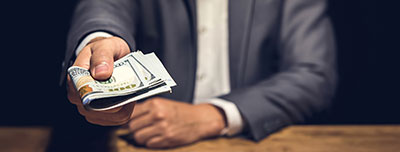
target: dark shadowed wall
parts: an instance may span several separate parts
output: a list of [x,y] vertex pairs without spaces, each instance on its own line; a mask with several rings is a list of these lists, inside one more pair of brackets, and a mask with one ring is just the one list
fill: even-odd
[[[73,8],[76,2],[75,0],[68,0],[64,1],[29,1],[7,2],[1,6],[1,29],[0,34],[2,38],[0,47],[2,54],[1,81],[2,87],[1,96],[0,125],[52,125],[76,121],[85,122],[76,112],[74,107],[67,102],[65,92],[65,86],[59,87],[58,84],[61,64],[64,54],[66,37]],[[361,123],[365,124],[384,123],[400,123],[399,75],[398,75],[400,60],[398,55],[400,42],[395,30],[397,26],[390,21],[395,20],[397,9],[389,7],[381,7],[377,0],[330,0],[329,5],[329,14],[332,18],[336,35],[338,50],[338,65],[340,81],[334,103],[330,112],[326,117],[317,119],[316,123]]]

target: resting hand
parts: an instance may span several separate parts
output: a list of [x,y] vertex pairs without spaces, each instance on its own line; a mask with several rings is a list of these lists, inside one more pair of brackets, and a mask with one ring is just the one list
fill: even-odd
[[135,108],[135,113],[132,114],[132,118],[129,124],[129,128],[132,132],[136,142],[151,148],[166,148],[189,144],[201,139],[218,135],[225,126],[224,114],[217,108],[209,104],[204,104],[194,105],[161,98],[151,98],[140,104],[137,104]]

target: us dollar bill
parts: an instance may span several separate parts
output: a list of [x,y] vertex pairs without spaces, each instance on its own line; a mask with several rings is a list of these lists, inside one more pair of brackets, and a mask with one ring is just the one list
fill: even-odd
[[73,66],[68,69],[68,73],[73,81],[74,85],[82,100],[83,105],[88,109],[98,111],[106,110],[125,105],[126,104],[164,92],[172,92],[171,87],[176,86],[175,82],[169,74],[161,62],[154,53],[144,54],[140,51],[135,51],[114,62],[114,67],[113,72],[110,78],[103,81],[95,80],[91,75],[89,70],[78,66]]

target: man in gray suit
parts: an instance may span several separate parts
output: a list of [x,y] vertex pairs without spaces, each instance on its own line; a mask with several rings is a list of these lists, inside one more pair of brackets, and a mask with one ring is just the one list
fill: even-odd
[[68,76],[68,97],[72,104],[76,104],[79,111],[91,123],[108,126],[127,124],[136,142],[149,147],[160,148],[179,146],[207,138],[223,135],[231,136],[242,135],[258,141],[281,128],[290,124],[303,122],[328,107],[336,86],[335,49],[331,24],[326,14],[326,0],[172,0],[83,0],[77,6],[68,39],[66,55],[63,65],[64,69],[63,78],[67,67],[75,65],[90,69],[92,76],[100,80],[107,79],[112,74],[113,62],[132,51],[141,50],[145,53],[155,51],[178,85],[171,94],[164,94],[137,104],[128,104],[123,107],[103,112],[95,112],[85,110]]

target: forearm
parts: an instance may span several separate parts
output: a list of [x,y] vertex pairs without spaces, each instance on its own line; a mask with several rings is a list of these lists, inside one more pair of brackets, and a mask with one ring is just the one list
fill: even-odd
[[68,48],[67,51],[73,52],[77,47],[80,42],[85,37],[89,34],[97,31],[101,31],[109,33],[112,35],[120,37],[126,41],[133,51],[136,47],[133,35],[135,27],[134,25],[135,15],[135,7],[132,1],[126,0],[83,0],[77,5],[72,22],[70,31],[68,37],[67,44]]
[[69,31],[67,41],[67,46],[64,60],[62,64],[62,71],[60,77],[60,85],[62,85],[65,80],[66,70],[68,67],[72,65],[78,46],[82,41],[85,37],[91,33],[100,31],[110,33],[111,35],[119,37],[126,41],[131,50],[136,50],[136,45],[134,37],[135,31],[135,26],[136,6],[134,5],[134,1],[128,0],[83,0],[78,3],[73,16],[70,30]]

